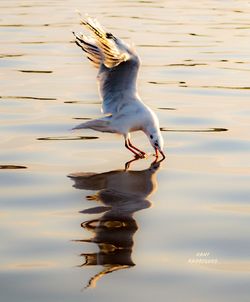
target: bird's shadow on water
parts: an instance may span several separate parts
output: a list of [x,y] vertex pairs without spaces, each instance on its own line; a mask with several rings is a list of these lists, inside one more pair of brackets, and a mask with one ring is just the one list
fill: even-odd
[[73,187],[80,190],[92,190],[97,191],[96,194],[85,197],[91,202],[96,201],[102,205],[96,206],[80,211],[83,214],[95,214],[95,218],[87,220],[81,223],[82,229],[92,232],[92,237],[87,239],[86,238],[74,240],[75,242],[84,243],[95,243],[99,249],[98,252],[88,253],[83,252],[80,256],[84,258],[84,263],[79,265],[79,267],[94,266],[102,266],[101,271],[90,278],[86,287],[95,287],[97,280],[109,273],[119,270],[133,267],[135,264],[132,259],[132,254],[134,242],[133,238],[138,228],[135,218],[133,216],[136,211],[139,211],[150,207],[151,203],[147,198],[156,188],[157,181],[156,176],[157,172],[160,167],[160,162],[153,162],[148,169],[137,171],[129,170],[117,170],[100,173],[93,173],[85,172],[73,173],[67,176],[74,181]]

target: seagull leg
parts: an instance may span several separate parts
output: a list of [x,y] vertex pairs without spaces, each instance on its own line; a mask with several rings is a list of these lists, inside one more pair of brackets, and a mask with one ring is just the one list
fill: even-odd
[[141,158],[145,158],[146,153],[143,151],[134,146],[131,142],[130,139],[127,139],[129,146],[140,153],[138,154],[141,155]]
[[134,154],[137,158],[141,158],[142,157],[141,154],[137,153],[134,149],[131,148],[128,142],[128,140],[126,137],[125,142],[125,147],[133,153],[134,153]]

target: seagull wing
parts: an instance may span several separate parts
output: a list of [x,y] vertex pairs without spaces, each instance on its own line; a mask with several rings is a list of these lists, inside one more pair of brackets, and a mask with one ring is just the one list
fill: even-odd
[[82,33],[77,33],[73,32],[74,35],[76,39],[75,43],[85,52],[86,52],[87,57],[92,63],[96,68],[99,68],[101,64],[102,60],[102,55],[101,51],[96,43],[96,41],[90,36],[88,36]]
[[105,114],[116,114],[127,104],[132,101],[138,100],[136,89],[136,82],[138,70],[140,62],[138,56],[132,47],[128,45],[121,40],[105,30],[97,21],[87,16],[85,19],[81,19],[81,24],[85,26],[90,31],[92,35],[88,36],[84,34],[75,34],[77,45],[81,47],[86,52],[89,59],[98,69],[99,67],[98,78],[99,89],[103,104],[102,109]]

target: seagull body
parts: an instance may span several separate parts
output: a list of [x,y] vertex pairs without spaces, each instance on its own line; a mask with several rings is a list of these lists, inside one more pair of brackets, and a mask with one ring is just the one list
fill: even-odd
[[106,116],[88,121],[73,128],[74,129],[91,129],[103,132],[117,133],[124,136],[126,148],[133,152],[136,158],[144,158],[146,153],[132,145],[130,138],[130,133],[136,131],[143,131],[147,136],[155,151],[156,158],[158,158],[158,150],[165,159],[163,151],[163,139],[160,131],[158,118],[154,112],[146,105],[141,100],[137,92],[136,82],[140,61],[138,56],[133,48],[121,40],[105,30],[97,21],[87,16],[85,19],[81,19],[81,24],[85,26],[92,34],[91,36],[81,33],[77,34],[73,33],[76,38],[76,43],[86,54],[88,58],[99,71],[97,76],[99,91],[102,101],[102,111]]

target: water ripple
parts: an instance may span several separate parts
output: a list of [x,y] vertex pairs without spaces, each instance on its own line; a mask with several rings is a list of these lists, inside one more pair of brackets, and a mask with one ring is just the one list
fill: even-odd
[[26,166],[18,165],[0,165],[0,169],[26,169],[27,167]]
[[218,128],[214,127],[216,128],[200,129],[168,129],[164,127],[160,128],[161,131],[166,132],[221,132],[228,131],[228,129],[226,128]]
[[100,137],[94,136],[77,136],[73,137],[63,136],[59,136],[57,137],[40,137],[36,139],[39,140],[44,140],[49,141],[47,140],[54,141],[63,141],[80,140],[88,140],[97,139]]

